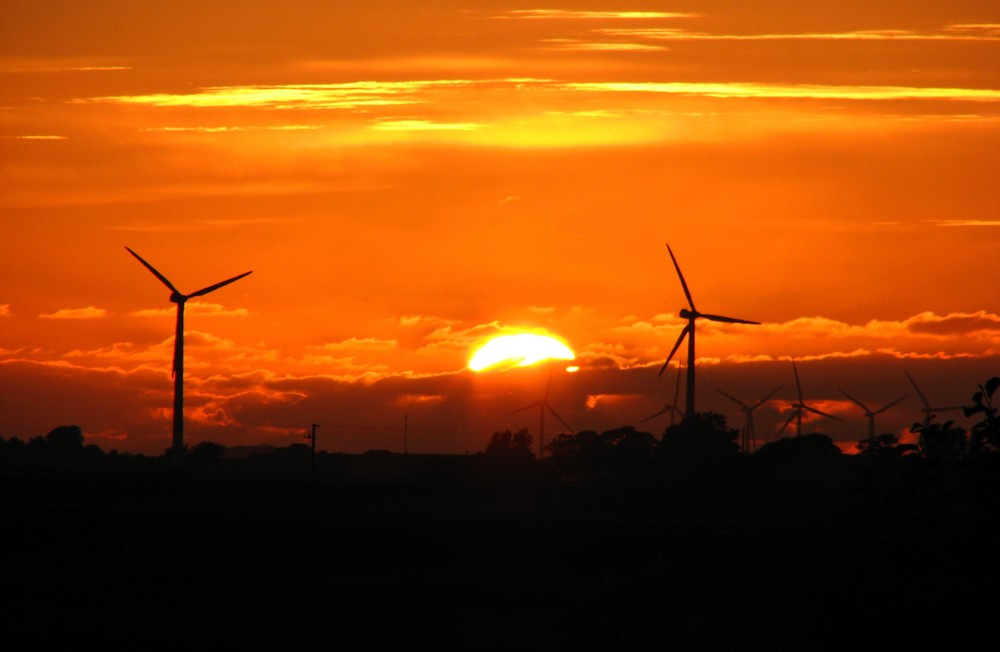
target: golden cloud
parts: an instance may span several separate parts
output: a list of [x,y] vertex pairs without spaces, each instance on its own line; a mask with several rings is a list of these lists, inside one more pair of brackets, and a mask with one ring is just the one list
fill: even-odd
[[62,309],[52,313],[38,315],[42,319],[65,320],[78,320],[97,319],[105,317],[107,313],[106,309],[89,306],[88,307],[75,309]]

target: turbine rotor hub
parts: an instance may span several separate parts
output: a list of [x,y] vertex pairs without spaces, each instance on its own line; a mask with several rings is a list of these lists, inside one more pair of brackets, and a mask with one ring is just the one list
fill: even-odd
[[691,311],[685,308],[682,308],[679,314],[681,318],[692,320],[700,316],[699,313]]

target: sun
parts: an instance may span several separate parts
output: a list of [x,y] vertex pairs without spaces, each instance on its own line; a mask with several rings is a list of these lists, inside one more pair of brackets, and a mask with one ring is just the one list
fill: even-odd
[[547,360],[574,360],[575,355],[564,342],[552,336],[530,333],[517,333],[519,334],[501,335],[492,338],[474,352],[468,364],[469,368],[476,372],[490,369],[528,366]]

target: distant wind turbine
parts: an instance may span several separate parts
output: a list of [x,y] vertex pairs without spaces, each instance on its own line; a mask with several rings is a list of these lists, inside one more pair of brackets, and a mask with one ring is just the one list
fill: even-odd
[[811,412],[818,415],[834,419],[840,421],[844,420],[828,413],[823,412],[816,408],[806,405],[804,401],[796,365],[793,360],[793,368],[798,398],[798,402],[792,404],[793,410],[792,414],[778,432],[779,435],[789,426],[793,419],[796,420],[796,436],[801,436],[802,432],[802,414],[803,410]]
[[172,373],[174,382],[173,423],[173,435],[171,455],[176,462],[182,458],[184,449],[183,436],[183,378],[184,362],[183,353],[184,331],[184,310],[186,302],[190,299],[208,294],[234,282],[253,272],[249,271],[186,295],[179,292],[167,278],[130,248],[126,247],[127,251],[132,255],[167,287],[171,292],[169,300],[177,305],[177,312]]
[[542,458],[544,449],[545,415],[547,410],[568,430],[570,434],[574,434],[572,429],[559,415],[552,407],[548,401],[553,378],[551,367],[547,385],[542,399],[510,412],[512,414],[533,408],[538,407],[540,411],[538,453],[538,459]]
[[672,403],[667,404],[664,408],[638,422],[640,424],[653,419],[668,412],[670,413],[670,424],[672,427],[675,423],[675,415],[680,414],[681,418],[684,419],[684,412],[678,406],[678,401],[682,367],[678,366],[673,399]]
[[743,401],[719,389],[716,390],[724,396],[738,404],[745,414],[745,424],[742,445],[743,452],[751,452],[756,449],[756,440],[753,413],[756,409],[769,400],[784,386],[780,385],[761,399],[749,406]]
[[904,400],[909,395],[905,395],[873,411],[858,400],[843,390],[838,391],[860,407],[864,412],[869,422],[869,440],[875,441],[875,416],[889,409]]
[[924,394],[918,386],[913,378],[904,370],[905,374],[916,391],[922,404],[922,410],[924,414],[923,425],[924,429],[928,428],[931,420],[936,412],[957,411],[962,409],[962,406],[948,407],[932,407]]
[[659,373],[662,375],[673,356],[685,338],[688,337],[688,365],[686,391],[685,418],[693,418],[695,411],[695,323],[698,318],[702,318],[712,321],[730,323],[759,325],[759,322],[697,312],[692,297],[674,254],[667,243],[667,248],[685,294],[690,309],[681,309],[679,314],[681,318],[687,319],[688,323],[684,328]]

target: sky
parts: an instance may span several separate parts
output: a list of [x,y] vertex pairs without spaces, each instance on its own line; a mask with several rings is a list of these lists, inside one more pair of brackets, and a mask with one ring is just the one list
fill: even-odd
[[[751,402],[782,386],[755,414],[759,441],[774,438],[795,403],[794,360],[806,402],[845,421],[808,418],[805,428],[830,434],[846,450],[868,433],[868,421],[845,391],[872,409],[909,396],[877,417],[877,430],[907,438],[922,412],[907,371],[935,407],[966,405],[977,385],[1000,372],[1000,296],[995,276],[1000,234],[1000,11],[995,1],[557,2],[234,2],[35,1],[0,4],[0,437],[31,438],[64,424],[79,424],[89,444],[157,455],[170,446],[174,314],[168,291],[124,249],[131,247],[186,293],[253,269],[253,275],[186,304],[186,443],[301,444],[311,423],[319,423],[318,448],[331,451],[402,450],[404,418],[410,453],[478,453],[497,429],[537,429],[537,411],[511,412],[542,398],[551,374],[550,404],[575,431],[634,425],[672,400],[677,371],[657,374],[684,326],[685,297],[665,244],[676,256],[698,310],[760,322],[760,326],[697,322],[697,409],[723,412],[733,427],[744,425],[739,408],[716,389]],[[474,350],[493,336],[522,332],[556,335],[576,353],[575,374],[556,364],[475,373],[465,367]],[[639,426],[659,436],[668,421],[666,414]],[[959,411],[939,417],[970,425]]]

